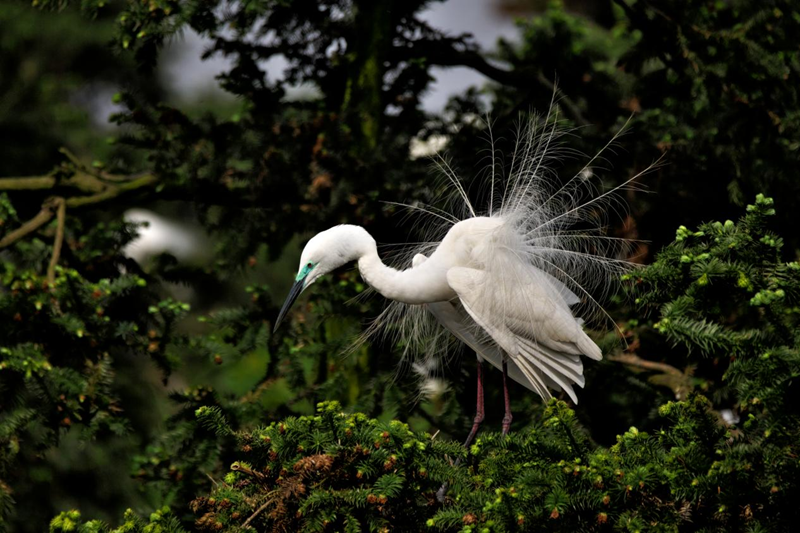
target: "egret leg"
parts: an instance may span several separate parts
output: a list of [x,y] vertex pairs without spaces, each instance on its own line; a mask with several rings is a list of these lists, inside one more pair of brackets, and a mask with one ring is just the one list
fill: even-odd
[[505,437],[510,429],[511,423],[513,418],[510,405],[510,398],[507,379],[507,362],[504,358],[502,365],[503,388],[505,409],[505,413],[502,422],[502,436]]
[[477,364],[477,389],[476,412],[473,422],[472,428],[464,444],[465,449],[469,447],[474,439],[484,418],[484,395],[483,380],[482,361],[479,360]]
[[[477,387],[476,412],[472,428],[464,444],[464,448],[469,448],[477,433],[481,424],[484,419],[484,396],[483,379],[482,360],[479,359],[477,365]],[[445,482],[436,493],[437,500],[441,503],[445,502],[445,497],[449,488],[449,483]],[[461,457],[455,461],[454,466],[458,466],[461,462]]]

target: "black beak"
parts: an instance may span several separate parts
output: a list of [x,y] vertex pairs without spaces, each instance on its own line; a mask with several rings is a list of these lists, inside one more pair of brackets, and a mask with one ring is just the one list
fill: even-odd
[[273,333],[277,330],[282,321],[294,302],[303,290],[305,278],[297,281],[292,287],[280,311],[274,326]]

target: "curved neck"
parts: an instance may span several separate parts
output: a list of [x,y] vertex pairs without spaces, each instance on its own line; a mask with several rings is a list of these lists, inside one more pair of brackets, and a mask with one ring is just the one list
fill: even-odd
[[376,243],[370,235],[368,243],[359,239],[358,268],[363,279],[383,296],[389,299],[409,304],[422,304],[445,300],[452,298],[452,291],[446,283],[446,271],[436,267],[435,263],[430,261],[419,266],[403,270],[398,270],[384,264],[378,255]]

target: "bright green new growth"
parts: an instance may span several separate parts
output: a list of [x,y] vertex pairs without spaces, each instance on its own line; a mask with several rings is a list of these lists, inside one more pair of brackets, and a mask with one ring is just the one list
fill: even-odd
[[[218,435],[235,437],[238,458],[212,492],[191,502],[198,531],[237,531],[249,525],[259,531],[602,531],[612,528],[625,531],[784,531],[799,519],[796,503],[800,488],[800,423],[797,382],[800,372],[800,347],[797,324],[800,313],[800,267],[780,261],[778,238],[766,230],[766,221],[774,212],[771,199],[760,196],[738,223],[708,223],[693,231],[680,227],[675,242],[663,249],[653,264],[627,277],[642,307],[659,312],[653,327],[664,339],[686,347],[693,362],[711,358],[726,368],[722,382],[696,380],[712,400],[696,391],[660,407],[661,428],[647,433],[631,426],[609,449],[592,443],[567,404],[552,399],[535,425],[502,439],[495,433],[483,433],[468,452],[455,443],[412,431],[401,422],[383,423],[359,414],[343,414],[337,402],[320,403],[315,416],[292,417],[254,430],[234,430],[217,407],[197,409],[198,422]],[[127,531],[179,531],[142,521],[126,516]],[[76,517],[64,513],[52,522],[51,532],[73,531]],[[728,426],[718,411],[725,404],[737,412],[741,422]],[[443,482],[451,484],[447,502],[439,505],[434,495]],[[753,303],[754,296],[768,291],[776,297]],[[465,465],[453,467],[453,459],[466,456]]]

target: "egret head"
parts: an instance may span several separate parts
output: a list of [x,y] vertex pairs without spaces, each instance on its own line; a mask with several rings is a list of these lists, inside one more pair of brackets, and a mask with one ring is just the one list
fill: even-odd
[[337,268],[357,259],[369,250],[370,243],[374,249],[375,241],[361,226],[345,225],[339,225],[317,234],[307,243],[302,253],[299,268],[293,285],[278,315],[274,328],[276,330],[299,295],[319,278]]

